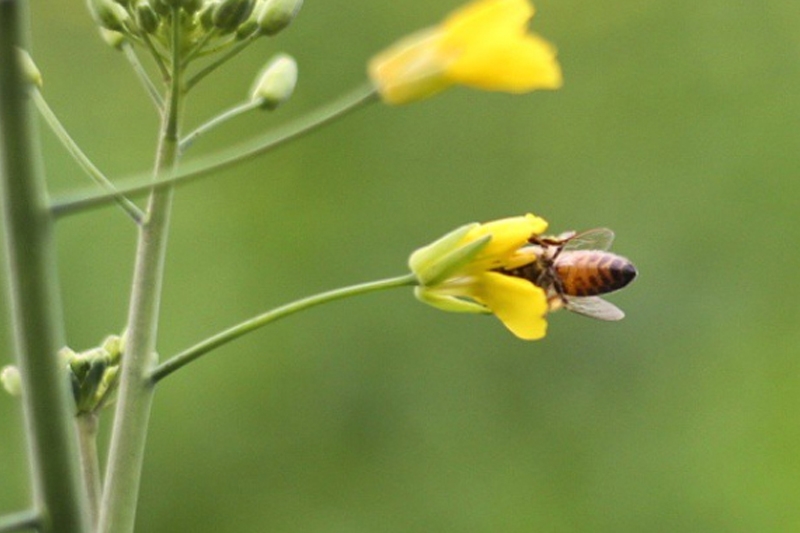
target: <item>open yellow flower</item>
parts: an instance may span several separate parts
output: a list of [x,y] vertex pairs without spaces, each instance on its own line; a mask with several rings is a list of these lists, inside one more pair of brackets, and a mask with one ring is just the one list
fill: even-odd
[[415,33],[399,41],[373,58],[369,65],[369,74],[384,101],[393,104],[403,104],[428,97],[455,84],[460,84],[485,90],[521,93],[539,89],[558,89],[562,83],[562,75],[554,47],[543,39],[527,31],[527,24],[535,12],[528,0],[478,0],[453,12],[438,26]]
[[529,237],[542,234],[548,228],[545,219],[530,214],[481,224],[473,223],[457,229],[431,244],[414,252],[409,259],[409,266],[421,284],[414,291],[418,299],[443,310],[459,312],[494,313],[510,331],[520,338],[530,340],[544,338],[547,325],[545,317],[548,311],[548,301],[544,290],[525,279],[502,273],[498,269],[511,270],[530,263],[536,259],[532,247],[527,246]]

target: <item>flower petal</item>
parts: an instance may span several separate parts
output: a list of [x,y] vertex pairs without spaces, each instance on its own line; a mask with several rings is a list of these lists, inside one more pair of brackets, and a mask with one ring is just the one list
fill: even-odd
[[387,103],[397,105],[411,102],[429,97],[451,86],[453,82],[445,76],[443,58],[439,52],[438,40],[440,36],[439,28],[430,28],[413,34],[399,41],[371,59],[368,66],[369,77],[375,85],[383,100]]
[[477,37],[484,37],[488,34],[495,34],[503,32],[513,32],[518,33],[524,30],[528,22],[534,15],[534,7],[526,0],[479,0],[466,5],[450,14],[443,24],[443,29],[446,35],[446,44],[457,44],[471,41]]
[[555,58],[555,48],[546,41],[535,35],[527,33],[527,25],[534,12],[533,7],[525,0],[483,0],[466,6],[449,17],[443,25],[442,36],[439,42],[441,56],[448,59],[446,70],[447,76],[454,82],[486,90],[498,90],[519,93],[541,88],[552,89],[559,88],[562,83],[561,69]]
[[465,242],[470,242],[488,235],[492,236],[491,241],[477,256],[469,266],[469,272],[484,270],[490,270],[504,265],[507,258],[511,256],[521,247],[526,244],[529,238],[534,235],[538,235],[546,231],[548,224],[544,219],[530,214],[522,216],[512,217],[488,222],[472,229],[464,238]]
[[476,46],[464,51],[447,69],[447,74],[453,82],[485,90],[490,90],[520,93],[538,89],[558,89],[563,83],[562,73],[556,58],[555,48],[548,42],[535,35],[507,36],[501,40],[495,40],[485,46]]
[[491,309],[507,328],[518,337],[525,340],[536,340],[545,336],[547,327],[545,316],[549,310],[545,291],[526,280],[509,276],[494,272],[487,272],[476,277],[472,287],[471,296]]

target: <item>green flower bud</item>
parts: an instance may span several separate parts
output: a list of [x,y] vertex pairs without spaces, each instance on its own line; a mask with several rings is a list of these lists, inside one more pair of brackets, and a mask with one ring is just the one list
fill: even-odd
[[115,335],[111,335],[106,338],[100,348],[105,351],[109,364],[118,364],[120,360],[123,349],[123,339],[119,336]]
[[150,0],[150,4],[153,10],[161,17],[165,17],[171,14],[172,8],[172,3],[168,0]]
[[124,33],[126,32],[125,26],[129,19],[129,15],[121,5],[110,0],[87,0],[88,7],[95,21],[102,27],[107,29]]
[[213,25],[223,32],[232,32],[236,30],[240,24],[244,22],[251,14],[253,7],[253,0],[223,0],[215,7],[212,18]]
[[250,36],[256,32],[259,28],[258,24],[254,18],[250,18],[239,26],[236,31],[236,40],[242,40]]
[[0,382],[2,382],[4,389],[12,396],[20,396],[22,388],[21,385],[21,380],[19,371],[17,367],[12,365],[9,365],[2,368],[0,372]]
[[213,14],[216,8],[217,3],[210,1],[205,4],[205,5],[195,16],[203,30],[210,31],[213,27]]
[[111,47],[118,50],[121,48],[127,37],[122,33],[101,27],[99,30],[102,39]]
[[17,50],[18,62],[23,73],[29,82],[38,88],[41,88],[43,84],[43,79],[41,73],[36,65],[27,51],[18,48]]
[[262,32],[267,35],[275,35],[289,25],[298,13],[303,3],[303,0],[263,0],[259,8],[256,19]]
[[183,10],[187,13],[192,14],[198,11],[203,5],[203,0],[182,0],[181,6]]
[[161,20],[158,15],[150,5],[150,4],[145,1],[137,3],[135,14],[136,14],[136,21],[142,31],[148,34],[153,34],[158,29]]
[[251,101],[261,101],[261,107],[272,110],[276,108],[288,99],[292,94],[296,85],[298,74],[297,62],[290,56],[285,54],[278,54],[263,69],[252,91],[251,96]]

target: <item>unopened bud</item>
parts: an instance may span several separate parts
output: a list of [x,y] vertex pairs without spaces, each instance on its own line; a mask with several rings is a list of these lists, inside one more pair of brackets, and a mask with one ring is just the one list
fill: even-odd
[[154,11],[160,16],[165,17],[171,14],[172,8],[172,4],[166,0],[151,0],[149,3]]
[[254,18],[250,18],[239,26],[236,31],[236,40],[242,40],[254,34],[259,28],[258,24]]
[[38,88],[41,88],[43,84],[43,79],[41,73],[36,65],[27,51],[18,48],[17,53],[19,65],[25,77],[30,83]]
[[98,24],[107,29],[125,33],[125,25],[129,18],[128,14],[122,6],[111,0],[88,0],[87,3],[90,11]]
[[236,30],[240,24],[244,22],[251,14],[253,7],[253,0],[223,0],[214,9],[212,18],[214,26],[223,32],[232,32]]
[[278,54],[265,66],[254,87],[251,94],[251,100],[261,102],[261,107],[272,110],[276,108],[288,99],[292,94],[296,85],[298,74],[297,62],[290,56],[285,54]]
[[101,347],[107,354],[109,364],[117,364],[119,363],[123,348],[123,341],[121,337],[116,335],[109,335],[103,342]]
[[0,372],[0,382],[2,382],[3,388],[12,396],[21,396],[21,381],[19,371],[17,367],[12,365],[9,365],[2,368]]
[[269,35],[274,35],[288,26],[296,16],[303,4],[303,0],[263,0],[259,8],[256,20],[262,33]]
[[213,15],[217,4],[213,2],[207,2],[198,14],[195,15],[201,26],[203,30],[208,31],[213,28]]
[[192,14],[198,11],[203,5],[203,0],[182,0],[181,6],[183,10],[187,13]]
[[160,23],[160,19],[158,15],[150,5],[150,4],[146,2],[139,2],[136,7],[136,21],[142,31],[148,34],[152,34],[157,30]]
[[122,46],[126,39],[125,35],[119,32],[111,30],[101,27],[99,30],[100,35],[104,42],[114,49],[121,49]]

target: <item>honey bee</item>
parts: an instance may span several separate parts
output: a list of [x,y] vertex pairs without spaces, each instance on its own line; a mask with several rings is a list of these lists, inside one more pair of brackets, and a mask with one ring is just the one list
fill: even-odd
[[622,310],[598,296],[622,289],[636,277],[638,271],[628,259],[607,251],[613,242],[614,233],[606,228],[596,228],[579,233],[569,232],[556,237],[532,237],[529,241],[536,254],[536,261],[518,268],[504,271],[510,275],[526,279],[545,290],[551,311],[563,307],[573,312],[601,320],[614,321],[622,319],[625,315]]

